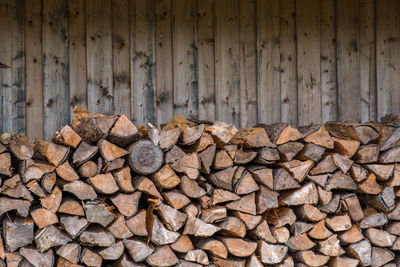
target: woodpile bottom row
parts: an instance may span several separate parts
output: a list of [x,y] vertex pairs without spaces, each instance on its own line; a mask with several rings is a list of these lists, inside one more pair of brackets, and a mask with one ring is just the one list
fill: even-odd
[[391,115],[383,118],[380,123],[329,122],[323,125],[309,125],[296,129],[285,123],[278,123],[239,129],[223,122],[194,121],[178,116],[159,129],[153,126],[136,126],[123,115],[95,115],[77,108],[71,125],[56,130],[52,141],[38,140],[31,144],[23,135],[3,133],[0,137],[0,214],[1,218],[0,253],[0,266],[219,266],[227,267],[288,266],[400,266],[400,117]]

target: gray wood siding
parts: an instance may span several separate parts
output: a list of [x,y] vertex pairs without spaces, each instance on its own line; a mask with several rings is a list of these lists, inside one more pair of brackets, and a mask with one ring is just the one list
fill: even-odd
[[244,127],[257,123],[288,122],[295,126],[332,120],[348,120],[361,121],[376,120],[388,113],[400,113],[400,1],[395,0],[128,0],[0,0],[0,126],[0,131],[25,133],[31,138],[50,138],[55,129],[70,120],[75,104],[87,108],[90,112],[111,113],[124,113],[137,124],[149,123],[160,125],[176,114],[208,120],[222,120]]

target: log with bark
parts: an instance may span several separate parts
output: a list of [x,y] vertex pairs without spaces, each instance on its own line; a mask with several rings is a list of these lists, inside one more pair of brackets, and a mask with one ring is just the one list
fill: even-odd
[[0,214],[2,221],[0,240],[0,266],[263,266],[400,266],[400,124],[397,116],[388,116],[379,123],[330,122],[323,125],[312,125],[295,128],[286,123],[262,124],[243,129],[218,121],[214,122],[190,120],[178,115],[162,128],[135,125],[124,115],[107,115],[91,114],[78,108],[71,124],[58,129],[51,140],[37,140],[32,145],[24,135],[4,133],[0,137]]

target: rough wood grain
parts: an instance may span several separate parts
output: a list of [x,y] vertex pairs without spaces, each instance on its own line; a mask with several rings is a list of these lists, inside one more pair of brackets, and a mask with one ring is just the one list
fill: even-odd
[[112,55],[112,36],[111,1],[103,0],[100,1],[88,0],[86,2],[86,34],[87,56],[87,76],[88,98],[88,107],[90,112],[99,113],[110,114],[114,112],[113,98]]

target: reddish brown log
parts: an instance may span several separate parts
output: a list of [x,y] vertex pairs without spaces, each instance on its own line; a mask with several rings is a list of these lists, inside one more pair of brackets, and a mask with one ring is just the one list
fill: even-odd
[[57,130],[53,136],[53,137],[52,141],[60,144],[69,146],[73,148],[75,148],[78,146],[82,139],[70,126],[66,125],[59,130]]

